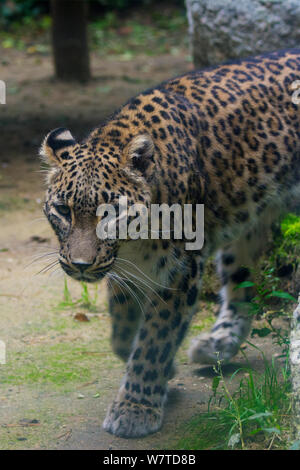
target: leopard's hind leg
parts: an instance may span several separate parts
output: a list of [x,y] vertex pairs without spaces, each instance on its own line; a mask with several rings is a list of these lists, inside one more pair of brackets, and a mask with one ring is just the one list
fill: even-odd
[[208,364],[214,364],[218,361],[227,362],[238,352],[241,344],[247,337],[251,326],[251,316],[249,313],[249,301],[253,296],[253,290],[251,287],[241,288],[236,288],[240,283],[251,280],[251,270],[255,265],[266,246],[270,230],[271,221],[267,224],[262,223],[233,243],[225,247],[217,253],[217,269],[221,280],[222,286],[220,293],[221,301],[221,305],[217,320],[210,332],[202,334],[193,339],[189,352],[189,356],[192,362]]

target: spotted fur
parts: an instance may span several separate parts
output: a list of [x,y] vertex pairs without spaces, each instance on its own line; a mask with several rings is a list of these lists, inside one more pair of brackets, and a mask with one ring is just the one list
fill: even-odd
[[[189,352],[192,361],[209,364],[218,360],[229,361],[249,332],[250,324],[248,312],[241,307],[249,294],[249,289],[235,289],[236,285],[250,278],[250,266],[254,264],[267,239],[266,230],[282,209],[287,210],[290,198],[299,194],[300,179],[299,108],[292,101],[292,82],[300,78],[300,50],[288,50],[239,61],[202,71],[196,71],[170,80],[133,98],[102,125],[91,132],[83,142],[78,144],[67,129],[58,129],[49,134],[42,145],[42,154],[52,168],[49,173],[45,212],[60,241],[59,260],[65,272],[76,279],[94,282],[107,275],[109,282],[109,307],[112,319],[112,343],[114,351],[127,362],[127,370],[120,389],[104,420],[104,429],[121,437],[139,437],[158,430],[161,426],[168,379],[172,376],[174,357],[197,307],[197,301],[205,260],[217,250],[217,265],[222,284],[220,314],[211,331],[194,339]],[[173,240],[100,241],[96,235],[96,207],[105,201],[115,204],[120,195],[127,195],[129,203],[180,203],[203,203],[205,207],[205,243],[202,251],[186,251],[183,241]]]

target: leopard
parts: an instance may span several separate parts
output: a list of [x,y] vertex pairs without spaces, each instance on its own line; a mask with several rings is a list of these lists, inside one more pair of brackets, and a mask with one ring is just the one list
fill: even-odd
[[[113,351],[126,363],[126,371],[116,396],[108,409],[103,424],[104,431],[123,438],[139,438],[158,431],[162,426],[169,381],[175,373],[174,357],[198,308],[203,274],[208,259],[214,256],[221,285],[219,311],[212,329],[193,338],[188,352],[189,362],[209,366],[220,362],[226,364],[236,355],[251,330],[251,316],[248,309],[253,271],[266,246],[270,227],[300,196],[300,113],[295,95],[295,84],[300,76],[300,49],[287,49],[231,61],[199,70],[192,70],[134,96],[80,141],[76,140],[69,129],[62,127],[52,130],[43,140],[40,153],[48,168],[44,212],[57,237],[59,245],[58,260],[63,271],[75,280],[91,283],[107,280],[108,303],[111,320],[111,342]],[[141,204],[148,208],[154,204],[204,205],[204,242],[201,248],[188,250],[183,239],[175,239],[173,235],[148,238],[101,239],[96,235],[99,218],[97,208],[102,204],[110,204],[115,207],[119,198],[127,196],[128,205]]]

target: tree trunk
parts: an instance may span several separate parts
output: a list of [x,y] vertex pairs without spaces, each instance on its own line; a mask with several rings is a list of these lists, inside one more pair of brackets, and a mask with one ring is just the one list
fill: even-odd
[[87,10],[88,2],[84,0],[51,0],[52,22],[52,41],[53,45],[55,69],[57,78],[64,81],[77,81],[84,82],[89,81],[90,75],[89,55],[87,37]]

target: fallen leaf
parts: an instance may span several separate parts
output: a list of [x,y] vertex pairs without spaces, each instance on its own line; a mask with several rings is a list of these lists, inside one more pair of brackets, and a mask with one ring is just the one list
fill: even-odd
[[90,321],[86,314],[82,313],[79,312],[74,315],[74,319],[81,322],[88,322]]

